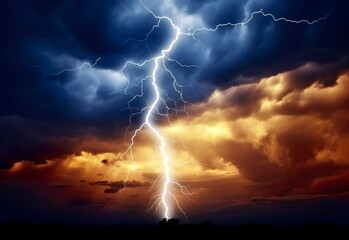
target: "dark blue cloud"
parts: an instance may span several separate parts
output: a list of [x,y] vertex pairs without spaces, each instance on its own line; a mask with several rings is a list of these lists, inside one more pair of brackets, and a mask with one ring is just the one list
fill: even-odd
[[[149,36],[147,41],[141,41],[157,21],[138,1],[101,1],[92,3],[87,1],[47,1],[39,0],[34,2],[12,1],[2,1],[0,7],[0,24],[2,35],[0,40],[2,51],[0,56],[2,92],[0,96],[1,139],[1,143],[3,150],[0,159],[8,159],[4,165],[10,166],[11,162],[25,158],[34,161],[41,161],[33,158],[43,142],[51,142],[58,145],[55,156],[66,154],[74,149],[66,149],[64,144],[60,142],[48,141],[47,127],[51,130],[51,135],[66,137],[80,136],[91,132],[98,137],[115,137],[115,128],[117,124],[122,128],[128,124],[128,117],[135,111],[123,111],[129,101],[137,92],[141,77],[152,65],[139,69],[129,67],[125,73],[136,87],[130,88],[126,97],[122,92],[126,84],[119,71],[127,59],[140,62],[155,55],[167,44],[173,33],[168,21],[164,20]],[[196,101],[203,101],[216,89],[257,81],[261,78],[299,67],[308,62],[324,63],[331,66],[331,76],[317,76],[316,80],[330,85],[334,83],[335,76],[347,70],[345,58],[349,55],[348,16],[346,12],[348,4],[343,1],[260,1],[253,0],[245,1],[157,1],[143,0],[158,15],[170,14],[176,24],[183,26],[183,32],[188,27],[212,27],[221,22],[238,22],[247,18],[252,12],[261,8],[279,17],[316,19],[332,12],[328,18],[315,25],[293,24],[282,22],[274,23],[271,18],[264,18],[258,14],[247,26],[222,28],[215,32],[201,32],[195,39],[183,35],[169,56],[187,65],[199,65],[193,68],[181,68],[174,62],[166,61],[166,66],[172,69],[183,89],[185,100]],[[32,140],[11,133],[16,131],[16,124],[9,124],[10,119],[21,119],[21,126],[29,126],[33,121],[43,124],[34,128],[38,141],[32,149],[28,143]],[[175,92],[169,88],[173,81],[170,75],[164,73],[160,84],[169,96],[178,98]],[[44,75],[60,71],[65,68],[76,68],[86,61],[92,63],[101,56],[94,68],[86,66],[80,70],[63,73],[59,75]],[[146,90],[144,96],[136,100],[131,106],[141,108],[153,96]],[[17,144],[24,146],[21,154],[7,155]],[[307,77],[307,85],[314,81]]]
[[[273,13],[277,17],[286,17],[292,19],[317,19],[331,12],[330,16],[326,20],[314,25],[300,24],[292,24],[284,22],[275,23],[269,18],[264,18],[258,14],[246,27],[238,27],[229,29],[225,28],[211,34],[202,33],[198,38],[204,42],[210,48],[211,52],[208,63],[199,76],[202,81],[208,81],[218,87],[227,87],[231,85],[238,85],[243,82],[238,81],[239,77],[253,77],[257,79],[296,68],[309,61],[324,63],[331,62],[335,59],[341,59],[348,54],[348,44],[349,36],[345,30],[348,26],[347,21],[346,7],[338,1],[329,2],[325,1],[312,1],[305,3],[298,1],[290,1],[279,3],[275,1],[267,1],[262,3],[258,1],[245,1],[247,5],[236,5],[236,2],[221,1],[217,3],[210,3],[200,9],[208,26],[212,27],[221,22],[237,22],[235,12],[240,15],[240,19],[244,19],[244,15],[263,8],[265,12]],[[229,5],[236,11],[230,11],[230,16],[225,12],[229,12]]]

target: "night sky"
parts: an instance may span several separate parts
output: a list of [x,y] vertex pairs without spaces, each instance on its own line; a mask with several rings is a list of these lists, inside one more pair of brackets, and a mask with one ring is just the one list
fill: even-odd
[[[196,31],[194,36],[181,35],[157,73],[160,94],[165,101],[157,106],[159,114],[152,115],[152,122],[166,139],[173,177],[190,191],[189,195],[182,194],[178,186],[173,186],[173,191],[186,214],[189,222],[211,221],[218,224],[238,224],[252,221],[271,224],[303,223],[314,219],[338,224],[349,223],[349,78],[349,2],[342,0],[217,0],[173,0],[169,1],[143,0],[144,5],[158,16],[167,16],[184,32],[193,33],[194,29],[214,29],[217,24],[244,22],[256,11],[262,10],[278,18],[315,20],[327,17],[313,24],[275,21],[270,17],[257,14],[245,25],[220,27],[215,31]],[[162,216],[162,208],[156,200],[160,192],[163,168],[159,144],[146,126],[135,139],[133,150],[135,162],[131,160],[129,152],[122,156],[129,146],[133,132],[144,122],[147,107],[155,99],[150,76],[155,62],[148,63],[141,67],[130,65],[123,69],[127,60],[140,63],[160,55],[176,35],[169,21],[165,19],[154,28],[158,21],[138,0],[72,1],[51,1],[37,0],[31,1],[5,0],[0,3],[1,48],[0,61],[1,92],[0,97],[0,222],[17,219],[35,222],[95,223],[100,224],[157,222]],[[173,201],[173,216],[187,222],[184,216]],[[176,77],[180,95],[174,88],[173,78],[166,69]]]

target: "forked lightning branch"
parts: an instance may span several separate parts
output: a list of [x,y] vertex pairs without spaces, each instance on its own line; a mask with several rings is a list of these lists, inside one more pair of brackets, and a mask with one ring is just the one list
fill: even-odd
[[[261,15],[264,17],[269,17],[272,21],[277,22],[282,21],[297,24],[314,24],[328,17],[328,15],[315,20],[310,21],[305,19],[295,20],[289,19],[282,17],[279,18],[270,13],[265,13],[262,9],[257,11],[252,12],[248,18],[242,22],[234,23],[229,22],[225,23],[221,23],[211,28],[192,28],[187,31],[182,31],[174,22],[171,18],[165,15],[160,16],[156,14],[141,1],[140,2],[141,6],[152,15],[157,21],[156,25],[152,26],[151,30],[146,34],[145,39],[139,40],[146,42],[154,30],[159,27],[162,21],[167,21],[175,33],[173,37],[165,47],[160,51],[158,55],[140,62],[127,61],[121,70],[122,74],[126,68],[131,65],[141,68],[152,63],[152,69],[149,75],[144,77],[141,82],[141,94],[133,97],[129,102],[129,107],[132,101],[143,95],[144,80],[150,80],[153,90],[155,96],[150,105],[138,110],[137,114],[145,113],[144,121],[139,128],[135,130],[130,140],[130,145],[122,155],[130,154],[131,161],[134,162],[133,148],[135,147],[135,139],[138,133],[146,127],[150,129],[160,147],[161,158],[163,166],[162,177],[162,185],[161,194],[156,202],[157,206],[162,208],[161,214],[164,218],[168,219],[175,216],[174,206],[171,206],[171,203],[175,203],[176,207],[186,216],[184,211],[172,190],[174,187],[178,187],[183,194],[188,194],[186,188],[179,183],[174,177],[170,166],[170,161],[176,161],[168,156],[168,148],[167,139],[152,121],[154,118],[163,117],[167,118],[169,124],[171,124],[169,114],[162,114],[157,107],[161,104],[165,105],[166,109],[170,109],[166,104],[168,96],[162,96],[158,82],[158,76],[161,70],[168,73],[171,77],[173,82],[172,86],[179,95],[179,99],[185,107],[190,102],[184,101],[183,94],[180,90],[180,85],[172,71],[166,65],[166,61],[175,61],[181,67],[190,67],[170,58],[171,51],[181,36],[191,37],[195,40],[197,35],[202,31],[211,32],[217,31],[223,27],[236,27],[246,25],[253,19],[255,15]],[[135,116],[132,113],[131,117]],[[126,178],[125,183],[128,182]]]

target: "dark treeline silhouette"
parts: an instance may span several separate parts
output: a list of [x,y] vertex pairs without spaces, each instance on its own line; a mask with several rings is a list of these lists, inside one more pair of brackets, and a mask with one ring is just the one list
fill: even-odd
[[304,225],[280,225],[280,226],[251,223],[244,225],[228,226],[214,225],[209,221],[205,221],[196,225],[190,224],[180,224],[179,219],[162,219],[158,224],[130,225],[79,225],[57,224],[33,224],[29,222],[19,221],[8,221],[0,225],[0,231],[2,236],[11,236],[7,239],[21,239],[25,240],[30,239],[48,239],[60,239],[64,240],[75,239],[101,239],[105,238],[118,239],[189,239],[284,239],[302,239],[306,238],[311,239],[349,239],[349,226],[339,226],[317,221],[310,222]]
[[164,218],[160,221],[159,222],[159,226],[164,227],[164,226],[168,226],[172,227],[179,226],[180,222],[180,220],[175,218],[168,219]]

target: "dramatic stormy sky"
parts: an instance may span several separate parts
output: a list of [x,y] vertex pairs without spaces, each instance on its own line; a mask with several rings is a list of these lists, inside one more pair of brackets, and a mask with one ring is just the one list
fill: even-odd
[[[181,88],[184,100],[194,104],[187,107],[188,115],[169,110],[172,127],[160,117],[153,120],[166,138],[174,176],[191,192],[190,196],[183,195],[177,190],[178,198],[190,221],[212,220],[217,223],[245,223],[251,221],[267,223],[301,223],[314,219],[339,223],[349,223],[349,72],[349,4],[343,0],[217,0],[168,0],[143,0],[144,4],[156,14],[169,16],[184,32],[200,28],[213,28],[220,23],[246,21],[254,11],[262,9],[266,13],[295,20],[306,19],[312,21],[328,15],[326,19],[311,25],[304,23],[276,22],[257,13],[247,25],[222,27],[215,31],[197,31],[195,37],[182,35],[171,52],[158,74],[162,95],[175,100],[180,97],[173,89],[173,80],[164,68],[171,69]],[[0,61],[1,71],[0,122],[0,221],[19,219],[37,222],[100,223],[139,223],[155,221],[162,215],[153,208],[148,212],[160,185],[154,183],[163,169],[158,147],[149,129],[145,128],[135,140],[134,154],[136,162],[132,164],[129,154],[116,163],[129,144],[131,135],[144,118],[144,113],[134,117],[126,133],[130,116],[154,99],[150,79],[144,79],[144,94],[131,103],[132,110],[127,110],[128,102],[140,92],[141,79],[149,73],[154,65],[150,64],[142,68],[128,66],[122,74],[121,69],[127,60],[140,62],[158,55],[160,51],[168,46],[175,33],[168,21],[164,21],[148,36],[147,41],[141,41],[158,21],[136,0],[77,1],[41,0],[31,1],[5,0],[0,3],[1,48]],[[168,105],[183,110],[184,104],[180,101],[168,101]],[[127,172],[130,172],[126,190],[122,191]],[[173,60],[193,67],[183,68]],[[183,216],[178,210],[176,216],[184,220]],[[159,110],[162,114],[165,109],[162,105]]]

